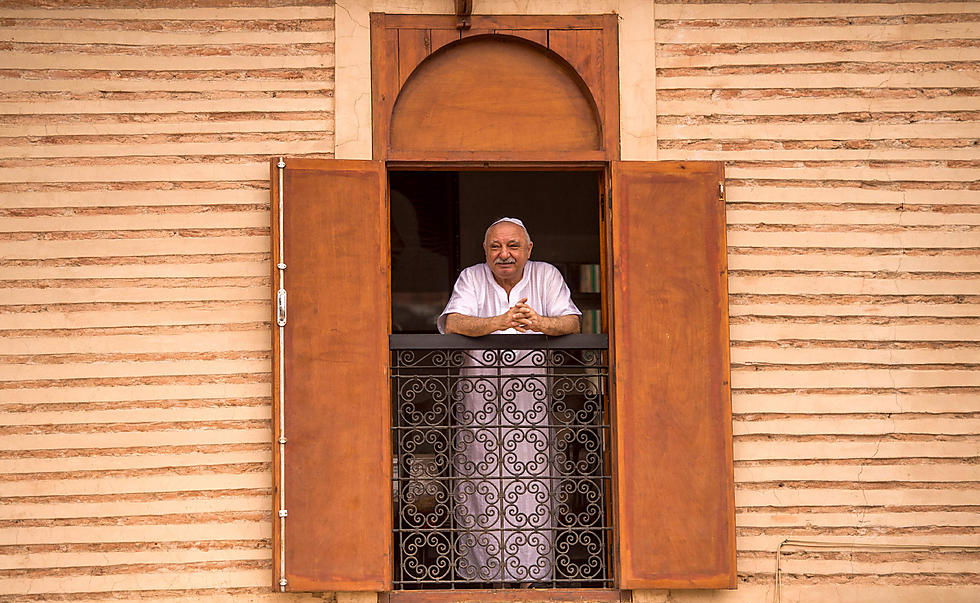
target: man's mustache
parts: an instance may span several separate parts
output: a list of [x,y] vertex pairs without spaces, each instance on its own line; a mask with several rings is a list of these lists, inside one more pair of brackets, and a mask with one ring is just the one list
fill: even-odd
[[494,263],[498,265],[505,264],[515,264],[516,260],[513,258],[509,258],[507,259],[500,259],[495,261]]

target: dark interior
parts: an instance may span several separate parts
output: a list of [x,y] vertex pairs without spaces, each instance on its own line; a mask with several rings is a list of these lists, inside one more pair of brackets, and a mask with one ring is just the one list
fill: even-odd
[[437,333],[435,321],[447,302],[457,275],[463,268],[484,261],[482,244],[486,226],[502,216],[516,217],[524,222],[534,243],[531,259],[548,262],[559,268],[572,291],[574,301],[583,313],[583,332],[602,332],[599,278],[600,250],[600,171],[390,171],[392,290],[392,333]]

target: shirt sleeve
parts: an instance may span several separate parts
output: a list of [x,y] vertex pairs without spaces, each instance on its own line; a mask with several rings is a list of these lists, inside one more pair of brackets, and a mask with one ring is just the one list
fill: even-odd
[[478,316],[479,308],[474,280],[471,270],[462,271],[455,284],[450,299],[442,313],[437,319],[437,328],[441,334],[445,334],[446,319],[449,314],[456,313],[468,316]]
[[571,292],[560,272],[557,268],[549,264],[544,264],[546,267],[544,283],[548,303],[543,315],[550,317],[557,317],[569,315],[577,315],[581,316],[581,312],[571,299]]

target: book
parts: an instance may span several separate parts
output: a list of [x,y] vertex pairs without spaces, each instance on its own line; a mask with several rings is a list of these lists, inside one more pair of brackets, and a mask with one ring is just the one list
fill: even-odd
[[579,264],[579,276],[578,291],[587,293],[600,292],[601,288],[600,277],[600,266],[597,264]]

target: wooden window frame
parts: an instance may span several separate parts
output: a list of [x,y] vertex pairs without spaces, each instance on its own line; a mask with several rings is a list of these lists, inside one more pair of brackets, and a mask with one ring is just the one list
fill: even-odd
[[[371,46],[373,158],[381,161],[427,164],[438,162],[460,162],[477,161],[485,167],[487,162],[532,162],[567,163],[618,160],[620,155],[619,132],[619,99],[618,18],[616,14],[593,15],[524,15],[472,16],[472,28],[459,32],[456,28],[456,17],[449,15],[397,15],[371,12]],[[602,72],[588,87],[598,106],[603,147],[598,151],[532,152],[482,152],[452,150],[418,153],[393,150],[390,144],[390,123],[395,101],[403,84],[399,75],[400,63],[419,65],[425,56],[401,56],[399,37],[401,31],[413,31],[426,38],[430,53],[453,40],[433,40],[432,31],[454,31],[460,39],[479,35],[496,33],[521,37],[528,32],[559,30],[600,30],[603,53],[598,67]]]
[[[522,161],[512,162],[498,161],[423,160],[419,161],[386,161],[386,172],[396,171],[585,171],[599,174],[600,255],[601,309],[603,332],[609,332],[610,325],[608,311],[611,288],[608,284],[609,273],[607,267],[612,257],[607,217],[611,201],[609,197],[611,169],[610,161]],[[379,603],[456,603],[462,599],[492,603],[546,602],[575,603],[628,603],[632,601],[632,590],[617,588],[537,588],[533,589],[464,589],[388,590],[379,593]],[[614,466],[614,449],[610,448],[604,458],[613,479],[604,502],[613,527],[612,538],[608,544],[609,569],[612,573],[613,581],[617,582],[618,550],[614,500],[617,488]],[[614,396],[607,392],[607,410],[612,428],[611,439],[615,440],[616,409]],[[610,339],[609,352],[612,363],[613,346]]]
[[[610,564],[617,589],[467,590],[461,594],[485,601],[547,600],[552,601],[629,601],[634,588],[735,588],[734,512],[731,440],[730,396],[726,405],[717,397],[718,404],[708,409],[721,411],[711,436],[727,441],[727,450],[721,456],[726,490],[724,500],[716,501],[729,512],[728,532],[719,536],[721,556],[731,555],[721,573],[706,574],[695,569],[675,569],[662,574],[664,557],[671,554],[666,548],[649,557],[654,559],[624,571],[622,555],[642,559],[651,546],[640,540],[639,532],[624,537],[621,524],[623,501],[619,500],[620,486],[618,465],[623,463],[620,436],[620,410],[617,405],[616,365],[618,357],[614,316],[617,304],[626,299],[638,315],[649,309],[642,295],[638,297],[626,288],[620,291],[612,266],[615,261],[617,274],[629,258],[615,255],[624,251],[613,244],[623,232],[615,229],[616,215],[612,212],[617,202],[616,179],[626,172],[619,161],[618,26],[616,15],[542,16],[473,16],[472,28],[462,33],[455,32],[455,17],[444,15],[389,15],[375,13],[371,15],[374,160],[368,161],[379,168],[383,191],[378,191],[383,211],[387,213],[388,173],[392,171],[464,170],[591,171],[601,173],[600,206],[600,229],[603,327],[610,336],[609,348],[611,385],[608,402],[612,439],[608,460],[613,464],[611,496],[607,501],[614,530],[610,554]],[[416,43],[419,39],[435,44],[432,30],[451,31],[440,35],[443,45],[459,38],[494,33],[504,33],[521,37],[540,36],[540,30],[563,29],[602,29],[601,91],[589,85],[599,110],[602,143],[600,150],[551,152],[498,152],[446,150],[420,153],[392,152],[389,143],[391,111],[401,85],[408,77],[399,75],[399,30],[411,30]],[[457,600],[462,591],[446,590],[416,590],[390,591],[390,566],[380,575],[347,582],[332,578],[327,581],[336,588],[326,590],[379,590],[383,601],[400,603],[423,602],[439,603]],[[725,294],[724,201],[719,192],[721,239],[707,242],[712,260],[699,264],[702,279],[720,279],[715,290]],[[705,345],[709,348],[723,341],[724,348],[714,360],[724,366],[725,374],[713,374],[711,396],[728,393],[727,306],[720,321],[703,323],[718,326],[719,332]],[[699,173],[703,202],[706,177],[724,178],[721,164],[709,165],[693,163],[664,164],[667,171],[674,170],[676,175]],[[646,376],[638,393],[645,400],[653,400],[651,381],[663,377],[665,368],[661,365],[659,377]],[[655,487],[659,479],[657,471],[639,471],[644,487]],[[275,578],[279,578],[280,521],[274,534]],[[273,161],[273,210],[278,210],[276,195],[280,190],[276,177],[281,175]],[[277,413],[282,407],[278,376],[274,380],[274,406]],[[673,200],[658,199],[663,195],[654,192],[659,210],[673,210]],[[274,247],[273,260],[273,292],[281,252]],[[634,206],[620,204],[620,209],[631,209],[633,217],[650,218]],[[392,542],[390,530],[382,535],[390,560]],[[280,452],[275,446],[275,478],[278,489]],[[426,57],[417,54],[407,59],[413,69]],[[649,278],[641,277],[637,282],[655,295]],[[386,230],[380,223],[381,247],[387,249]],[[694,550],[691,546],[704,546],[694,537],[695,544],[683,544],[679,550]],[[715,212],[709,221],[715,228],[720,222]],[[637,438],[634,433],[624,441],[627,448]],[[289,160],[289,166],[302,165],[303,160]],[[374,546],[374,559],[385,555]],[[279,342],[274,339],[273,346],[278,358]],[[634,232],[640,238],[650,239],[650,235]],[[290,583],[289,591],[303,591]],[[638,207],[649,200],[635,199]],[[707,215],[719,210],[703,208]],[[277,237],[278,231],[274,220],[273,235]],[[673,236],[661,228],[661,236]],[[692,414],[688,411],[684,418],[690,422]],[[386,256],[380,259],[384,267],[388,260]],[[278,431],[278,419],[274,419],[274,428]],[[715,271],[720,261],[721,272]],[[431,44],[425,52],[432,53]]]
[[[602,283],[607,283],[610,276],[607,271],[610,259],[608,223],[610,163],[620,158],[619,131],[619,85],[618,18],[615,14],[597,15],[532,15],[472,16],[470,29],[460,32],[456,28],[456,18],[450,15],[398,15],[371,13],[373,157],[386,162],[387,171],[453,171],[462,170],[591,171],[600,173],[600,262]],[[390,126],[394,104],[406,78],[399,74],[404,58],[412,66],[420,64],[424,56],[400,57],[399,35],[406,30],[425,39],[428,53],[434,52],[450,40],[495,33],[526,37],[553,29],[578,30],[600,30],[602,50],[599,81],[586,83],[597,106],[601,132],[601,150],[588,152],[478,152],[451,150],[414,154],[391,149]],[[514,601],[535,598],[552,601],[629,601],[631,590],[611,589],[536,589],[532,591],[484,590],[466,591],[467,595],[486,601]],[[393,603],[438,603],[458,600],[460,593],[452,590],[408,590],[383,592],[381,601]],[[610,286],[602,286],[601,313],[604,331],[609,332]],[[609,561],[611,571],[618,566],[616,536],[614,528]],[[615,518],[613,501],[616,486],[614,477],[606,503],[609,516]],[[615,422],[614,398],[609,396],[608,407],[611,422]],[[443,34],[441,40],[435,40],[434,30],[451,30],[456,36]],[[606,462],[613,462],[611,450]]]

